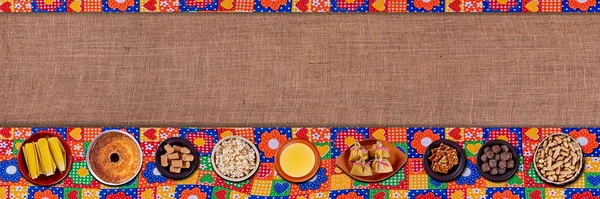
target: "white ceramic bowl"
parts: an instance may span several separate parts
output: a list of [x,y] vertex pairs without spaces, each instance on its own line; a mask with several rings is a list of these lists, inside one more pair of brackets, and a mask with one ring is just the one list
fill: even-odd
[[[129,182],[137,177],[141,169],[143,163],[143,153],[139,144],[137,140],[130,134],[126,132],[119,130],[108,130],[104,131],[94,138],[90,144],[86,153],[86,162],[88,166],[88,168],[93,177],[100,182],[106,185],[113,186],[119,186],[125,184]],[[102,179],[98,177],[90,165],[89,155],[90,151],[90,150],[95,143],[97,139],[104,135],[110,133],[118,133],[126,135],[133,140],[136,144],[139,151],[139,153],[142,157],[140,157],[140,161],[136,170],[136,175],[133,176],[122,183],[113,183],[107,182]]]
[[[222,178],[226,180],[234,182],[238,182],[243,181],[249,178],[255,174],[259,167],[260,161],[260,156],[258,150],[255,145],[254,143],[253,143],[249,140],[243,137],[239,136],[228,136],[224,138],[223,138],[217,142],[212,151],[210,160],[215,172]],[[216,149],[222,144],[222,142],[233,138],[236,138],[241,140],[245,142],[250,145],[253,149],[255,153],[256,160],[255,161],[255,166],[252,171],[245,176],[240,178],[233,178],[226,176],[220,172],[214,161],[215,153]]]

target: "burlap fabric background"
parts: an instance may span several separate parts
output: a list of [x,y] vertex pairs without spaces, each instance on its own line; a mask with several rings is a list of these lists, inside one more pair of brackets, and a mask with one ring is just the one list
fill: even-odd
[[323,126],[541,126],[600,125],[600,15],[578,14],[242,14],[34,14],[0,14],[0,124],[7,126]]

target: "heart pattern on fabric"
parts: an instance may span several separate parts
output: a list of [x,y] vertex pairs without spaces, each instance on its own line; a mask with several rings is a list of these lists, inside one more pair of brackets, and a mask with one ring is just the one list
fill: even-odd
[[295,133],[297,134],[295,134],[297,138],[306,139],[304,140],[309,140],[308,135],[308,129],[304,128],[299,129],[301,130],[297,130],[299,131]]
[[150,199],[154,198],[153,192],[155,192],[151,189],[146,189],[145,191],[141,193],[141,198],[144,199]]
[[356,180],[355,180],[352,185],[354,186],[352,187],[366,187],[368,184],[367,183]]
[[70,9],[74,12],[81,12],[82,10],[82,1],[80,0],[75,0],[70,4],[69,5],[69,9]]
[[507,182],[507,184],[511,186],[516,185],[521,185],[523,182],[521,178],[519,176],[515,175],[511,177]]
[[202,184],[212,184],[214,182],[214,178],[209,174],[206,174],[200,178],[199,181]]
[[591,176],[587,176],[586,178],[589,183],[595,187],[599,185],[600,185],[600,175],[595,175],[597,176],[589,175]]
[[144,7],[145,8],[150,11],[155,11],[156,9],[156,5],[157,1],[155,0],[150,0],[143,5]]
[[537,12],[539,11],[539,7],[540,3],[538,0],[533,0],[531,1],[524,6],[528,11],[533,12]]
[[542,199],[541,194],[542,196],[542,191],[538,190],[533,190],[535,191],[532,191],[529,195],[531,199]]
[[[533,140],[538,140],[540,136],[539,135],[539,129],[534,127],[535,128],[532,128],[528,129],[525,133],[526,136]],[[527,4],[528,6],[531,2]],[[532,12],[536,12],[537,10],[536,11],[532,11]]]
[[380,192],[376,193],[373,197],[373,199],[385,199],[386,194],[384,193],[386,192]]
[[78,192],[77,190],[73,190],[71,191],[67,194],[67,198],[70,199],[75,199],[79,198],[78,196]]
[[460,12],[461,10],[460,5],[462,4],[461,0],[455,0],[451,3],[450,3],[448,7],[453,11],[456,12]]
[[[4,3],[0,5],[0,11],[5,12],[11,12],[11,8],[10,8],[12,4],[9,2],[4,2]],[[2,132],[1,130],[0,132]]]
[[215,195],[218,199],[226,199],[227,197],[226,198],[227,194],[227,191],[223,190],[220,190],[216,192]]
[[[80,128],[76,128],[72,129],[69,133],[69,134],[73,139],[77,140],[81,140],[82,138],[82,129]],[[76,2],[76,1],[72,3],[72,4]]]
[[[376,130],[376,131],[372,133],[372,137],[376,139],[382,140],[386,140],[385,131],[384,129],[380,129]],[[382,6],[384,6],[382,9],[385,9],[385,6],[382,3]],[[376,3],[372,4],[375,5],[375,4]],[[384,10],[379,10],[382,11]],[[383,2],[385,2],[384,0]]]
[[[461,129],[459,128],[454,128],[449,132],[449,136],[453,138],[455,140],[460,140],[462,138],[461,133],[460,135]],[[454,11],[456,12],[460,11],[460,6],[459,8],[461,1],[459,0],[455,0],[450,6],[455,3],[458,2],[458,11]]]
[[468,144],[466,147],[467,150],[472,154],[477,154],[480,149],[482,145],[481,143],[476,143],[474,144]]
[[464,197],[463,198],[464,192],[462,190],[458,190],[456,191],[453,193],[452,193],[450,198],[453,199],[463,199]]
[[[4,128],[0,129],[0,135],[6,138],[7,138],[11,137],[10,130],[12,128]],[[3,4],[1,5],[8,4],[6,5],[10,6],[10,2],[6,2]],[[11,10],[7,11],[9,12]],[[9,9],[11,8],[7,8]]]
[[440,187],[443,183],[443,182],[435,180],[436,179],[430,179],[430,183],[436,187]]
[[328,145],[324,145],[322,146],[316,146],[317,150],[318,150],[321,157],[323,157],[329,152],[330,148]]
[[276,193],[280,194],[286,192],[289,188],[289,183],[285,182],[278,182],[274,184],[274,189]]
[[[145,131],[144,131],[143,135],[149,139],[151,140],[155,140],[157,139],[156,132],[158,132],[154,129],[153,128],[149,129]],[[147,2],[155,1],[153,2],[156,3],[156,0],[151,0]],[[145,4],[143,5],[145,6],[147,4],[149,4],[147,3]]]

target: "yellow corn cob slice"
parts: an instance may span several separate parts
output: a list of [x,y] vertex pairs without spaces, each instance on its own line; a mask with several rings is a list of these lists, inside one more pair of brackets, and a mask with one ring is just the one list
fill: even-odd
[[43,158],[42,160],[43,157],[39,149],[39,144],[36,142],[33,143],[35,147],[34,147],[38,156],[38,166],[40,169],[40,174],[41,174],[45,175],[45,171],[44,167]]
[[31,160],[28,159],[30,159],[28,155],[29,155],[28,152],[27,148],[29,144],[28,142],[28,144],[24,144],[22,147],[23,154],[27,168],[29,172],[30,177],[33,178],[34,178],[35,172],[32,172],[32,165],[30,163]]
[[56,168],[56,166],[54,162],[49,148],[47,139],[45,138],[40,138],[36,143],[38,155],[40,159],[40,164],[41,170],[43,175],[49,176],[53,175]]
[[28,143],[23,146],[23,152],[25,159],[28,171],[29,171],[29,175],[32,179],[36,179],[38,177],[40,173],[40,169],[38,165],[38,159],[37,152],[35,148],[35,145],[31,143]]
[[66,161],[65,150],[59,140],[55,137],[50,137],[52,138],[48,138],[48,141],[50,149],[54,162],[58,168],[60,172],[64,172],[66,169]]
[[[52,165],[51,169],[52,167],[52,171],[53,175],[55,173],[54,170],[56,170],[57,167],[55,162],[54,161],[50,152],[50,150],[49,150],[48,151],[50,156],[50,160],[51,160]],[[49,147],[48,145],[48,150],[49,148]]]
[[35,156],[32,157],[36,160],[35,168],[38,176],[41,175],[42,171],[40,166],[40,162],[39,153],[37,151],[37,147],[35,143],[32,143],[30,148],[32,149],[30,150],[35,152]]
[[23,144],[22,146],[22,150],[21,148],[25,161],[26,165],[28,170],[30,170],[30,164],[29,160],[30,162],[27,152],[27,144]]
[[57,169],[57,166],[53,159],[51,154],[50,145],[47,138],[46,139],[45,138],[46,144],[48,148],[48,154],[50,158],[48,158],[52,161],[50,161],[52,164],[51,169],[52,167],[52,175],[54,174],[56,169]]
[[30,164],[32,160],[28,160],[30,159],[29,156],[31,152],[27,150],[29,143],[27,144],[25,144],[22,149],[23,150],[23,154],[25,158],[26,165],[29,172],[30,177],[34,179],[36,178],[33,178],[38,176],[35,176],[35,172],[32,171],[33,166],[34,165]]

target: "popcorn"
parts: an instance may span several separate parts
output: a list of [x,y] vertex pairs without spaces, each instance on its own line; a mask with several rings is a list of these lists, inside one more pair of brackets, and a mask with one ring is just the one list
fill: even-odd
[[256,166],[256,157],[255,153],[254,148],[244,141],[240,139],[236,138],[231,138],[224,141],[219,146],[215,148],[215,160],[216,168],[224,175],[228,177],[235,178],[239,178],[244,177],[251,173]]

